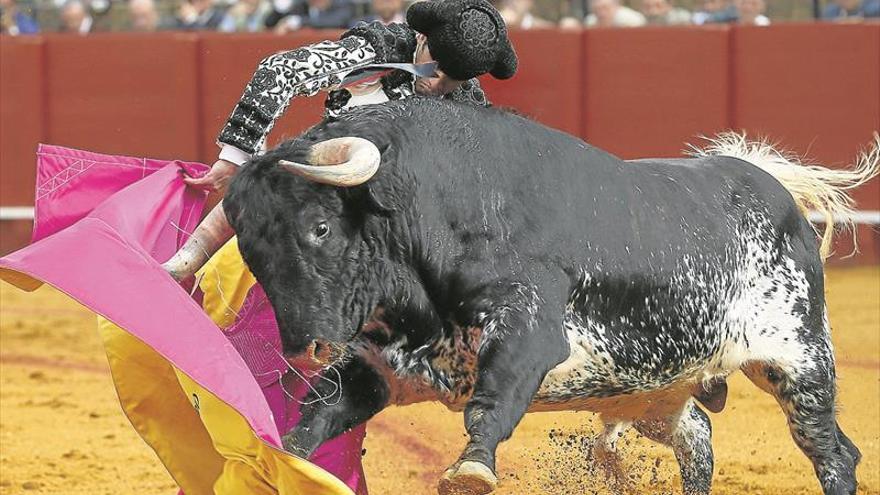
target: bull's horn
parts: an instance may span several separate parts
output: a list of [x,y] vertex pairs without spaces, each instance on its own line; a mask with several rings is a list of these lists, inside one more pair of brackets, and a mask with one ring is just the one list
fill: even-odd
[[377,171],[381,160],[381,153],[375,144],[368,140],[356,137],[341,137],[317,143],[311,146],[308,161],[313,165],[307,165],[280,159],[279,164],[291,172],[312,181],[331,185],[344,186],[355,186],[363,183],[370,179]]
[[214,253],[228,241],[233,235],[233,231],[226,217],[221,200],[197,227],[191,236],[177,252],[161,266],[176,280],[181,281],[192,275],[202,267]]

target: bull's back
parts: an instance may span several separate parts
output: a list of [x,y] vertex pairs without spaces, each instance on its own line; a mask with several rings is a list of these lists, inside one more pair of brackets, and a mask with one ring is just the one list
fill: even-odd
[[[780,202],[792,205],[791,197],[770,175],[740,160],[725,157],[626,161],[562,132],[510,113],[427,99],[410,102],[408,118],[396,119],[393,125],[400,136],[398,165],[418,181],[418,210],[427,216],[428,229],[456,226],[462,239],[478,239],[518,253],[537,256],[547,252],[561,253],[573,264],[588,259],[606,259],[619,253],[631,261],[639,259],[656,264],[656,257],[677,257],[692,251],[722,249],[735,233],[742,216],[750,210],[773,208]],[[453,123],[432,129],[419,128],[418,122],[431,118],[432,113],[442,115]]]

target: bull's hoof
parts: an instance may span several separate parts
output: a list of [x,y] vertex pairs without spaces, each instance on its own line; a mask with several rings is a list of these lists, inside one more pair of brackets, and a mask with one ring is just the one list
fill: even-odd
[[459,466],[448,469],[441,478],[438,487],[438,491],[439,495],[483,495],[491,493],[497,486],[497,477],[490,468],[480,462],[472,461],[464,461]]

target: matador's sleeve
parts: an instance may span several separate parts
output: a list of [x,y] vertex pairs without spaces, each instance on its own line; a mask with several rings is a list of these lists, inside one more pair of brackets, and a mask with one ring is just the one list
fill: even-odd
[[383,26],[379,23],[362,23],[344,34],[340,41],[325,41],[290,51],[274,54],[262,60],[216,140],[220,146],[228,145],[250,156],[261,149],[276,120],[281,116],[294,96],[311,96],[322,90],[338,85],[348,73],[375,63],[411,61],[415,47],[415,33],[404,25]]
[[348,37],[338,42],[326,41],[290,51],[274,54],[262,60],[219,135],[217,144],[227,144],[252,155],[262,147],[275,122],[286,109],[294,96],[309,96],[340,82],[343,76],[350,71],[374,62],[377,53],[363,37]]

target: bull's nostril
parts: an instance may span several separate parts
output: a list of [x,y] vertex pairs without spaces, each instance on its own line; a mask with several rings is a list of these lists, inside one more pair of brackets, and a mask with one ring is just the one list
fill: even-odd
[[329,342],[323,340],[317,339],[312,342],[310,351],[312,359],[319,362],[319,363],[326,364],[332,361],[333,353],[333,349]]
[[315,340],[313,344],[313,354],[317,357],[322,354],[327,346],[326,345],[326,344],[321,341]]

